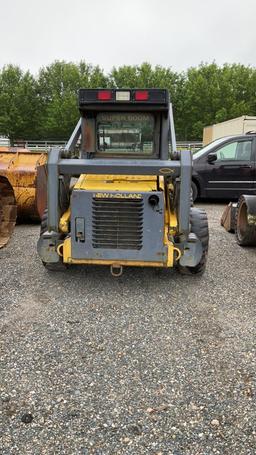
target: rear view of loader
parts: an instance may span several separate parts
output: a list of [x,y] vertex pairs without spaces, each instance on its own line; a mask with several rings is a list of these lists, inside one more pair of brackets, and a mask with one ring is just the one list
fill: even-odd
[[[117,89],[108,90],[80,89],[79,94],[79,108],[81,117],[66,147],[51,149],[49,153],[47,173],[48,206],[42,221],[40,238],[38,242],[38,252],[45,267],[53,271],[72,264],[92,264],[109,265],[112,275],[119,276],[125,266],[177,267],[180,272],[193,275],[203,273],[206,266],[209,238],[207,217],[205,211],[191,207],[191,183],[192,159],[190,151],[177,152],[172,111],[168,91],[161,89]],[[80,156],[75,160],[72,155],[81,136]]]

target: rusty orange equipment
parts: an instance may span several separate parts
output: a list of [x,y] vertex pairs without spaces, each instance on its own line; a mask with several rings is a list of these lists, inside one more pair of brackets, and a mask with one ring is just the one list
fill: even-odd
[[46,169],[45,164],[47,160],[47,153],[40,151],[31,151],[27,149],[18,148],[0,147],[0,176],[6,177],[13,189],[17,205],[17,215],[19,219],[24,219],[29,218],[35,220],[41,218],[46,205],[46,187],[45,183],[46,179]]
[[16,221],[17,211],[16,203],[13,189],[12,188],[6,177],[0,176],[0,248],[4,247],[7,244],[14,229]]

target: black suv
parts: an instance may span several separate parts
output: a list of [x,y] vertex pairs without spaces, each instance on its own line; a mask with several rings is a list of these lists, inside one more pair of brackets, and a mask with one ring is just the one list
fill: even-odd
[[256,133],[252,132],[242,135],[229,136],[218,139],[209,144],[194,154],[193,159],[193,164],[192,187],[194,201],[197,197],[206,198],[236,199],[242,194],[256,194]]

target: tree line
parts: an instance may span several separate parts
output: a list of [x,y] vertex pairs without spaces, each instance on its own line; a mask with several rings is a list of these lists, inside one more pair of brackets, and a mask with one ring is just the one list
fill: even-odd
[[176,72],[171,69],[160,66],[153,66],[148,63],[144,63],[138,66],[127,66],[115,67],[107,74],[98,66],[93,66],[82,61],[78,64],[61,61],[56,61],[48,66],[41,68],[36,76],[27,71],[23,71],[20,67],[10,64],[3,67],[0,71],[0,135],[6,136],[12,141],[24,139],[37,140],[66,140],[70,135],[79,117],[77,105],[77,92],[79,88],[106,88],[110,87],[119,88],[168,88],[173,105],[177,140],[201,140],[204,126],[222,121],[242,115],[256,115],[256,68],[237,64],[226,64],[220,67],[216,63],[204,64],[190,68],[185,72]]

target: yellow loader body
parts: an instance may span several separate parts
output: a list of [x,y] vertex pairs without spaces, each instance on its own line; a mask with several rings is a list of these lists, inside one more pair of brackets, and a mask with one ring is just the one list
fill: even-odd
[[[164,192],[164,182],[163,177],[151,176],[135,176],[113,175],[86,175],[82,174],[74,186],[73,191],[79,190],[93,192],[97,199],[107,199],[111,200],[111,198],[123,200],[140,198],[142,193],[145,193],[160,190]],[[177,221],[176,214],[170,210],[169,199],[165,197],[164,226],[162,241],[168,250],[167,258],[163,261],[160,257],[158,261],[124,260],[118,259],[114,260],[102,259],[78,259],[72,257],[72,246],[70,237],[66,238],[63,243],[59,246],[58,251],[63,257],[63,262],[69,264],[97,264],[117,266],[141,266],[164,267],[172,267],[176,258],[180,258],[180,251],[173,244],[170,239],[170,235],[175,232],[177,225]],[[63,215],[60,220],[60,230],[64,233],[68,232],[71,214],[70,207]]]

